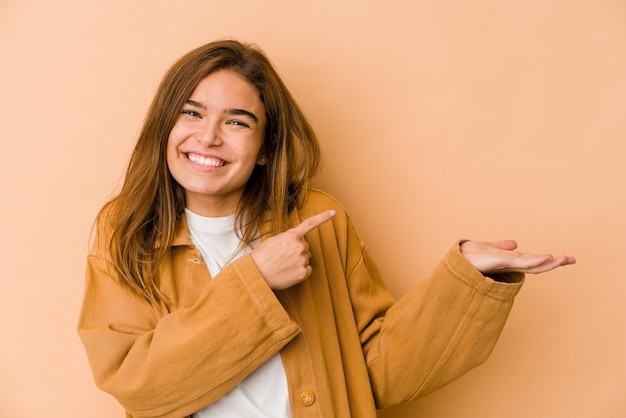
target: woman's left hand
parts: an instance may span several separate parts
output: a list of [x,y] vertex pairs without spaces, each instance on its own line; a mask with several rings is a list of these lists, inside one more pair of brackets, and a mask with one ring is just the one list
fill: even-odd
[[461,244],[461,253],[469,262],[483,274],[504,273],[515,272],[536,274],[546,272],[554,269],[558,267],[577,263],[574,257],[564,255],[556,257],[549,254],[541,255],[528,254],[516,251],[517,243],[512,240],[504,240],[490,243],[479,241],[466,241]]

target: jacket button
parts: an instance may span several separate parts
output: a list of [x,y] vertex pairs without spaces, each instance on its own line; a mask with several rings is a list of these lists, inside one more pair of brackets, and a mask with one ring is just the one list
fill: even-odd
[[313,392],[309,391],[304,391],[300,396],[300,398],[302,405],[307,406],[311,406],[315,401],[315,396]]

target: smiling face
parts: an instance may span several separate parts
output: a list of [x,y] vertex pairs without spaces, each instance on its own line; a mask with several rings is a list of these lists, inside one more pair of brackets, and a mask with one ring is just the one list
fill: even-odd
[[167,162],[169,171],[174,178],[185,190],[187,208],[196,213],[206,216],[225,216],[235,213],[239,200],[256,164],[264,164],[261,152],[266,121],[265,108],[255,87],[236,73],[226,70],[221,70],[209,75],[200,82],[184,105],[176,123],[170,133],[167,146]]

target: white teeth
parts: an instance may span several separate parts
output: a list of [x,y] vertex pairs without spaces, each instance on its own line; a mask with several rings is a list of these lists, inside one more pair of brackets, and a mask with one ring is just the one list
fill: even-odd
[[226,163],[222,160],[213,158],[206,158],[202,156],[195,154],[191,154],[191,152],[188,156],[189,160],[200,165],[208,167],[220,167],[224,165]]

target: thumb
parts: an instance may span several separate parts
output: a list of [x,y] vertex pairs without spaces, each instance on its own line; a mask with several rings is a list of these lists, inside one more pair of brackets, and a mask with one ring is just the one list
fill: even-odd
[[495,247],[504,250],[513,250],[517,249],[518,246],[515,240],[501,240],[499,241],[491,242],[490,244]]

